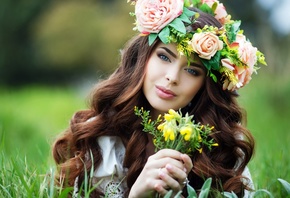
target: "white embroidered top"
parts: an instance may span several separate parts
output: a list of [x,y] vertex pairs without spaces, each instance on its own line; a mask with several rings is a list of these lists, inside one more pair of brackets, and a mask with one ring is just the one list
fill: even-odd
[[[123,167],[123,163],[125,152],[125,148],[120,138],[116,136],[102,136],[97,139],[97,141],[102,151],[103,160],[94,172],[93,175],[93,184],[99,184],[98,187],[99,190],[105,193],[105,197],[110,198],[123,198],[125,193],[127,189],[125,178],[127,171],[127,169]],[[246,177],[250,179],[251,183],[251,187],[254,188],[252,180],[251,175],[248,168],[246,168],[243,174]],[[77,180],[76,178],[74,189],[74,194],[77,197],[78,190],[77,185]],[[245,197],[249,197],[250,193],[249,191],[245,191]],[[101,183],[97,183],[100,181],[101,179]]]

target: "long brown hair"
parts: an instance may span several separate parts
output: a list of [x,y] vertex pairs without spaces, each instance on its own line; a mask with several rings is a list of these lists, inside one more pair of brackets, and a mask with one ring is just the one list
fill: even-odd
[[[98,84],[91,94],[90,109],[76,112],[71,121],[70,126],[55,142],[53,146],[53,156],[59,167],[59,173],[56,179],[65,181],[66,185],[73,186],[74,182],[77,177],[79,186],[84,180],[85,171],[89,171],[92,166],[97,167],[102,159],[101,151],[96,141],[97,138],[104,135],[119,136],[122,140],[126,148],[124,163],[123,165],[128,168],[128,173],[126,179],[127,184],[130,189],[147,161],[146,146],[149,140],[146,133],[142,132],[142,127],[140,123],[140,119],[135,116],[133,110],[135,105],[147,109],[151,109],[142,91],[146,63],[158,41],[149,46],[147,37],[137,36],[130,40],[121,53],[121,60],[119,66],[113,74]],[[201,154],[197,153],[193,153],[192,158],[194,166],[189,176],[190,184],[195,188],[199,188],[203,183],[205,178],[212,177],[214,181],[212,187],[220,190],[229,191],[233,191],[238,194],[242,195],[243,189],[248,187],[242,181],[242,173],[246,165],[251,158],[254,147],[254,140],[250,133],[241,123],[245,118],[242,110],[236,102],[237,93],[222,90],[221,82],[215,83],[210,77],[206,77],[206,81],[204,86],[192,100],[192,105],[182,110],[189,112],[194,115],[195,120],[204,124],[209,124],[215,126],[216,132],[212,136],[220,145],[209,152],[205,147]],[[218,21],[211,16],[201,12],[199,17],[191,27],[193,30],[206,25],[212,25],[217,27],[221,27]],[[101,195],[97,190],[93,196]],[[94,116],[90,123],[86,121]]]

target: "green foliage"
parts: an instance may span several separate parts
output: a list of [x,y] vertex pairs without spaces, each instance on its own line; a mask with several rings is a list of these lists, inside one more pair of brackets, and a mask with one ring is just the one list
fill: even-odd
[[69,121],[75,111],[81,109],[85,106],[84,102],[80,99],[85,97],[80,93],[73,92],[69,89],[61,88],[31,87],[17,90],[3,89],[0,88],[1,97],[0,98],[0,136],[2,144],[2,148],[7,157],[18,155],[21,156],[27,156],[27,159],[31,164],[38,163],[42,164],[47,162],[50,152],[50,147],[56,135],[68,127]]
[[214,128],[207,125],[202,125],[199,123],[195,123],[193,119],[193,115],[189,116],[189,114],[182,115],[181,110],[177,112],[172,109],[163,115],[163,118],[160,114],[156,120],[150,120],[150,111],[145,111],[142,106],[141,108],[135,107],[134,110],[135,115],[142,118],[141,124],[144,126],[143,131],[152,134],[154,143],[156,150],[160,150],[166,148],[173,149],[186,154],[190,155],[194,152],[198,151],[201,153],[203,148],[208,148],[210,151],[214,146],[218,146],[210,136]]
[[[51,156],[51,143],[56,136],[67,127],[70,119],[74,112],[85,107],[84,101],[85,95],[81,94],[74,89],[41,87],[30,87],[13,90],[1,87],[0,90],[0,148],[1,152],[0,157],[0,197],[44,197],[64,197],[72,189],[66,189],[59,192],[60,189],[54,189],[51,178],[54,173]],[[261,71],[251,82],[248,86],[240,90],[240,95],[239,101],[247,111],[248,119],[248,127],[253,134],[256,140],[256,151],[254,157],[249,166],[256,189],[262,189],[255,195],[258,197],[269,197],[266,191],[270,192],[274,198],[289,197],[290,165],[289,153],[290,147],[290,133],[289,128],[290,106],[289,100],[290,96],[290,85],[289,80],[280,77],[275,78],[271,75],[267,75],[266,71]]]
[[290,183],[288,183],[288,182],[284,180],[279,178],[278,181],[282,184],[288,195],[290,195]]

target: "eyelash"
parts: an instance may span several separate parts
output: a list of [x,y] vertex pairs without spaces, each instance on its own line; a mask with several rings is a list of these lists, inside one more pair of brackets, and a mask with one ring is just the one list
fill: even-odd
[[194,69],[190,68],[186,68],[185,70],[190,74],[195,76],[199,76],[200,74],[200,72]]
[[[194,76],[199,76],[200,74],[200,72],[194,69],[190,68],[186,68],[185,70],[190,74]],[[168,58],[169,57],[161,53],[156,55],[161,59],[161,60],[170,62],[172,61]]]
[[162,54],[158,54],[158,56],[161,60],[171,62],[171,61],[166,55]]

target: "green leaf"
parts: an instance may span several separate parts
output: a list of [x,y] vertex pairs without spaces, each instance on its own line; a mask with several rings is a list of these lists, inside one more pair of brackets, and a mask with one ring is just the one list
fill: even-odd
[[187,16],[183,11],[182,16],[181,14],[178,18],[184,22],[187,23],[191,23],[190,18],[189,20],[189,16]]
[[224,192],[222,193],[225,198],[238,198],[238,196],[233,192],[229,193],[231,192]]
[[171,189],[170,191],[169,191],[165,194],[164,198],[170,198],[173,192]]
[[289,196],[290,194],[290,183],[289,183],[286,181],[282,179],[278,178],[278,181],[281,183],[288,194]]
[[189,8],[184,7],[183,9],[183,13],[181,13],[187,16],[187,18],[188,18],[194,15],[195,15],[196,12],[193,11],[188,9]]
[[191,187],[188,183],[187,187],[188,197],[191,198],[197,198],[197,196],[196,192],[193,187]]
[[217,51],[215,55],[209,60],[203,59],[202,58],[200,59],[204,66],[209,70],[213,69],[214,70],[219,70],[220,66],[220,60],[221,52],[219,51]]
[[237,34],[240,29],[241,21],[236,21],[232,24],[230,24],[227,32],[228,38],[231,44],[234,40],[235,42],[236,36]]
[[217,77],[211,72],[210,71],[210,76],[216,84],[217,81]]
[[207,198],[209,193],[212,181],[212,178],[208,178],[204,183],[201,189],[201,191],[199,195],[199,198]]
[[207,70],[211,70],[211,66],[209,62],[209,60],[203,59],[202,58],[200,59],[202,63],[206,68]]
[[254,193],[253,193],[252,197],[254,197],[258,195],[259,194],[263,193],[267,194],[270,198],[274,198],[274,197],[271,192],[268,191],[264,189],[260,189],[258,190]]
[[193,2],[193,6],[196,7],[197,7],[197,5],[201,3],[201,0],[192,0]]
[[213,2],[215,3],[213,4],[211,10],[212,8],[212,12],[215,12],[216,8],[217,8],[218,4],[217,2]]
[[177,30],[178,31],[184,34],[186,34],[186,29],[184,24],[181,19],[177,18],[176,19],[172,21],[169,25],[170,26]]
[[190,0],[184,0],[184,7],[189,7],[190,5]]
[[203,4],[198,8],[204,12],[209,14],[214,15],[213,11],[212,11],[211,7],[210,7],[205,3]]
[[151,46],[157,37],[159,35],[156,33],[150,33],[148,37],[149,41],[149,46]]
[[168,26],[167,26],[161,30],[158,35],[158,36],[160,39],[164,44],[168,44],[169,42],[170,30]]
[[174,198],[178,198],[182,197],[181,194],[182,196],[182,191],[179,191],[174,197]]
[[72,187],[68,187],[66,188],[63,190],[62,190],[60,195],[57,196],[60,198],[65,198],[69,196],[69,194],[71,194],[73,192],[74,188]]
[[211,65],[211,69],[216,70],[218,70],[220,66],[220,61],[221,53],[222,52],[218,51],[216,53],[209,61]]

